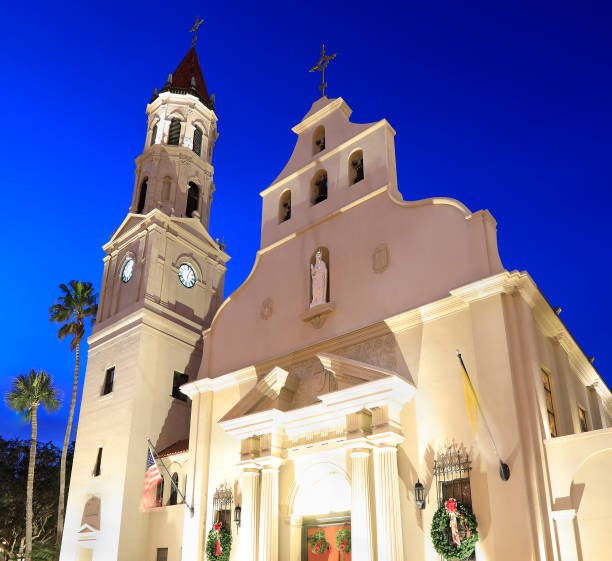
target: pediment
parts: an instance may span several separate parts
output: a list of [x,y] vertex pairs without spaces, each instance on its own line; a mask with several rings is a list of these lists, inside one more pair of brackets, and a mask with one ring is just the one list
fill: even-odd
[[268,374],[261,378],[249,392],[220,420],[221,422],[237,418],[256,413],[273,410],[286,411],[290,409],[294,394],[298,384],[297,379],[287,371],[277,366],[271,370]]
[[178,227],[189,235],[204,243],[208,250],[220,256],[224,262],[229,260],[229,257],[219,246],[199,220],[173,216],[169,216],[156,208],[145,215],[129,213],[127,216],[111,237],[110,241],[104,245],[105,251],[121,240],[126,234],[133,235],[135,229],[144,224],[148,225],[156,221],[168,225],[173,225]]
[[373,381],[386,377],[397,375],[394,371],[381,367],[329,353],[319,353],[317,356],[324,368],[326,370],[332,373],[337,383],[338,390]]

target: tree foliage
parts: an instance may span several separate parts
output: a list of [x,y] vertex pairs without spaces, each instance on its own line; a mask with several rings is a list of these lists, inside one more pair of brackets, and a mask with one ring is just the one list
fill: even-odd
[[[0,437],[0,543],[3,539],[7,542],[2,548],[8,550],[10,557],[15,557],[25,548],[25,525],[26,491],[30,441],[17,439],[6,440]],[[51,442],[37,444],[34,490],[33,519],[33,543],[32,557],[33,561],[43,561],[55,549],[55,530],[57,515],[58,485],[61,451]],[[74,446],[72,442],[68,455],[68,474],[71,469]]]

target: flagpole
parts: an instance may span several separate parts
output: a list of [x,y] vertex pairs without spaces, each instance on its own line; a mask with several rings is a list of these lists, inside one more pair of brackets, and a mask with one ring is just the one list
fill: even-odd
[[182,499],[184,504],[188,507],[192,516],[194,515],[194,510],[193,506],[188,504],[185,496],[180,490],[177,485],[174,481],[172,477],[151,441],[149,437],[146,437],[149,446],[153,453],[155,458],[160,462],[163,468],[168,476],[172,486],[173,486]]
[[496,456],[499,462],[499,473],[500,477],[503,481],[507,481],[510,476],[510,468],[500,457],[497,447],[490,428],[481,406],[480,401],[473,386],[466,367],[462,358],[462,356],[459,350],[457,350],[458,359],[466,375],[469,386],[476,399],[476,403],[480,412],[481,417],[486,428]]

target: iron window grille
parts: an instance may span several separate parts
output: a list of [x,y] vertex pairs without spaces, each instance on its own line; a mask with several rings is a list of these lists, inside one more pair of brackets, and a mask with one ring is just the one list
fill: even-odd
[[[451,446],[444,452],[440,453],[434,461],[434,466],[433,470],[436,484],[436,490],[438,507],[442,506],[447,499],[453,498],[472,509],[470,474],[472,469],[469,455]],[[453,544],[450,528],[445,533],[450,544]],[[461,539],[467,537],[461,534],[466,532],[460,526],[459,531]],[[473,554],[465,560],[475,560],[475,554]]]
[[221,522],[227,529],[231,529],[231,514],[233,502],[233,494],[231,488],[226,483],[222,483],[215,491],[213,498],[213,509],[215,513],[215,522]]

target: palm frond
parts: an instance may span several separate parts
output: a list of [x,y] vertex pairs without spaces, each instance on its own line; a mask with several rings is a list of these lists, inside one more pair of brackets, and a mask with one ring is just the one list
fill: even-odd
[[33,408],[43,405],[46,410],[53,411],[60,407],[61,401],[59,392],[53,384],[51,376],[44,371],[39,371],[32,369],[27,375],[21,374],[14,378],[11,387],[5,396],[5,401],[8,407],[24,417],[24,419],[29,421],[31,417]]

